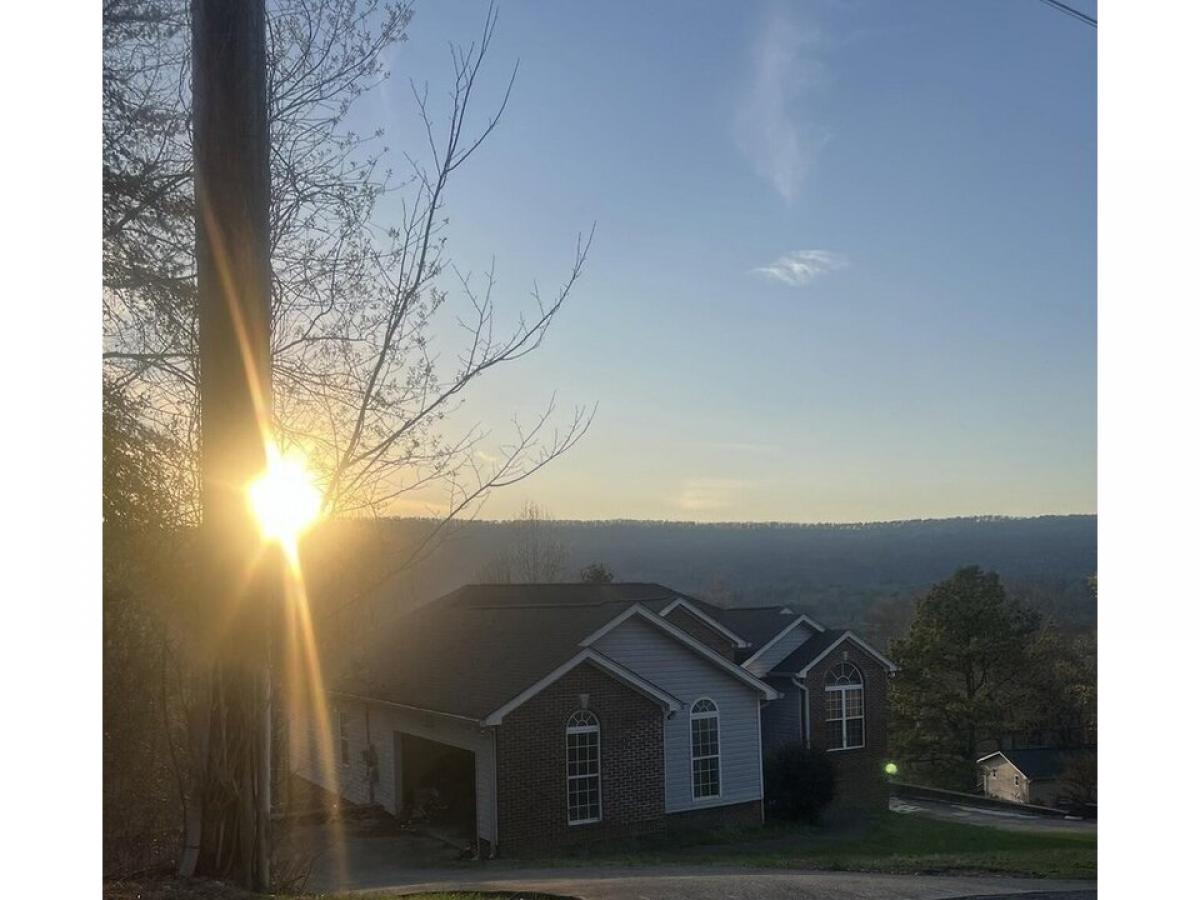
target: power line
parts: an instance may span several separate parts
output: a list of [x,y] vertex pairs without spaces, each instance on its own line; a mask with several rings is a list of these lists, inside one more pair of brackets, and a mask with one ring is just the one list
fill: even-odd
[[1045,4],[1061,12],[1087,24],[1094,28],[1097,28],[1097,20],[1074,8],[1058,0],[1040,0]]

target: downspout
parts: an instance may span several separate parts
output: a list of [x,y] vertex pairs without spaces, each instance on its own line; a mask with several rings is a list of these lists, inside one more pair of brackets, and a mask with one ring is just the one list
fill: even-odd
[[757,737],[758,741],[759,781],[760,807],[760,824],[765,824],[765,786],[763,768],[763,749],[761,720],[762,712],[762,708],[765,702],[771,702],[760,699],[757,707],[758,713],[758,724]]
[[792,680],[802,694],[802,706],[801,710],[802,716],[803,744],[806,749],[811,749],[811,742],[808,689],[799,676],[793,675]]
[[366,770],[368,790],[368,805],[374,805],[375,799],[375,790],[374,786],[375,780],[374,749],[371,737],[370,705],[364,701],[366,748],[365,753],[367,757],[364,761]]
[[491,738],[492,774],[492,837],[489,850],[489,858],[495,858],[499,841],[498,824],[498,797],[499,773],[497,759],[497,746],[498,728],[494,727],[489,729]]

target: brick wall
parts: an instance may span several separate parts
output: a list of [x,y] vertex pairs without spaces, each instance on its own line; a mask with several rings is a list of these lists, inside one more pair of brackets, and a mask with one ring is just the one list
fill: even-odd
[[809,722],[812,730],[811,745],[814,749],[827,749],[825,679],[829,669],[846,661],[856,666],[864,677],[864,720],[865,746],[860,749],[830,751],[837,777],[833,807],[838,808],[887,808],[888,788],[882,769],[888,760],[887,743],[887,722],[888,672],[879,662],[847,640],[806,673],[806,683],[809,688]]
[[733,661],[735,654],[735,648],[732,642],[725,636],[716,631],[682,607],[677,607],[664,617],[669,622],[727,659]]
[[[592,665],[585,662],[507,716],[496,732],[498,778],[498,851],[505,855],[516,855],[620,836],[662,830],[664,822],[663,738],[663,708]],[[600,725],[601,790],[602,820],[595,824],[567,825],[566,724],[571,714],[580,707],[580,694],[588,694],[587,708],[596,715]]]
[[780,746],[796,742],[803,742],[802,704],[803,690],[793,683],[790,677],[780,677],[776,676],[762,679],[780,693],[778,698],[765,704],[762,708],[761,716],[763,748],[764,753],[769,753]]

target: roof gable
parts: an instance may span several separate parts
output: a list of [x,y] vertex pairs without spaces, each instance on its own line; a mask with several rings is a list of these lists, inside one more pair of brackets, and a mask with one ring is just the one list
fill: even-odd
[[776,699],[778,692],[746,670],[717,653],[661,616],[651,612],[641,605],[634,605],[591,634],[582,642],[582,646],[591,646],[611,632],[619,628],[627,621],[636,618],[667,634],[715,667],[758,692],[767,700]]
[[756,649],[761,647],[778,635],[781,631],[794,623],[796,615],[789,607],[772,606],[770,607],[736,607],[716,610],[714,616],[733,631],[744,638]]
[[811,636],[824,632],[824,628],[806,616],[792,616],[787,625],[760,647],[747,659],[742,662],[743,667],[758,675],[764,675],[773,670],[777,664],[798,646],[802,646]]
[[589,647],[581,650],[573,657],[491,713],[481,723],[489,726],[501,724],[505,716],[582,664],[591,664],[604,671],[612,677],[653,700],[671,712],[678,712],[684,706],[679,699],[595,650]]
[[750,643],[684,597],[679,597],[662,608],[658,614],[666,619],[674,610],[681,610],[694,618],[704,626],[730,642],[733,647],[743,649],[750,647]]
[[790,674],[802,679],[812,667],[823,659],[838,646],[846,641],[851,641],[863,651],[874,658],[891,673],[898,671],[898,666],[867,642],[850,630],[842,629],[826,631],[815,636],[801,645],[794,651],[776,665],[774,671],[781,674]]

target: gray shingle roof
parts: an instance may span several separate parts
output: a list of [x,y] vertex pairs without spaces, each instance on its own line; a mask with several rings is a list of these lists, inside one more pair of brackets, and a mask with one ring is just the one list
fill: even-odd
[[710,606],[705,610],[725,626],[750,643],[752,652],[767,642],[796,619],[796,614],[786,614],[781,611],[786,608],[782,606],[730,608],[722,609]]
[[472,718],[485,717],[580,651],[579,642],[633,604],[640,603],[655,611],[682,595],[658,584],[609,584],[467,585],[400,618],[395,628],[378,637],[358,671],[334,682],[337,690]]
[[847,629],[829,629],[814,634],[775,666],[773,671],[783,673],[792,674],[801,670],[827,649],[838,641],[847,633]]

